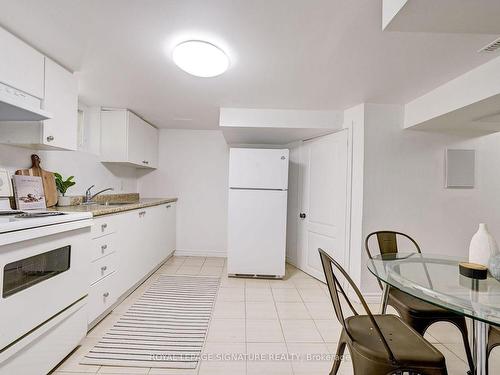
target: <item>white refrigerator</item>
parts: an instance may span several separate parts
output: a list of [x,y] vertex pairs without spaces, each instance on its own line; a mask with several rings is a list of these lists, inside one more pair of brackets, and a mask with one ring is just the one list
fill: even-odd
[[230,276],[271,277],[282,278],[285,274],[286,231],[289,149],[270,149],[230,148],[228,216],[228,244],[227,271]]

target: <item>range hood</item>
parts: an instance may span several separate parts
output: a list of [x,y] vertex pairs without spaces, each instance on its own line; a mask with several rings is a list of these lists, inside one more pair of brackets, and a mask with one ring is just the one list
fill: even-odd
[[51,114],[45,111],[40,108],[41,100],[4,84],[0,83],[0,121],[40,121],[52,118]]

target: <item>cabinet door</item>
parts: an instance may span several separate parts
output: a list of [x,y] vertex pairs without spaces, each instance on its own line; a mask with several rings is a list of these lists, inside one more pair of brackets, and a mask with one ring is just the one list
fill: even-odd
[[132,112],[128,112],[128,161],[133,164],[142,165],[145,159],[146,147],[145,140],[144,121]]
[[165,227],[166,235],[166,245],[164,254],[164,258],[165,258],[174,252],[176,248],[176,202],[165,204],[165,208],[167,212],[166,229]]
[[1,82],[41,99],[44,97],[44,56],[33,48],[5,30],[0,27],[0,50],[3,51],[0,61],[0,82]]
[[145,139],[146,145],[145,149],[146,155],[145,159],[146,163],[145,163],[147,167],[153,168],[157,168],[158,164],[158,150],[159,134],[159,130],[149,124],[145,123]]
[[53,114],[53,119],[43,121],[43,135],[42,143],[49,146],[70,150],[76,150],[77,146],[77,134],[78,90],[76,77],[71,73],[49,59],[45,58],[45,88],[44,109]]

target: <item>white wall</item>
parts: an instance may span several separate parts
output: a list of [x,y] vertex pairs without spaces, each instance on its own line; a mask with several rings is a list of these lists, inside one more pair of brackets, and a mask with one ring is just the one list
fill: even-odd
[[178,254],[225,256],[227,245],[227,200],[228,178],[228,148],[221,131],[174,130],[162,129],[160,133],[159,148],[159,168],[155,171],[142,176],[139,180],[139,193],[145,197],[164,197],[175,196],[179,198],[177,209],[177,246]]
[[30,168],[31,164],[31,159],[30,157],[33,152],[33,150],[26,149],[12,146],[4,145],[0,144],[0,169],[6,169],[12,174],[18,169]]
[[76,185],[69,189],[67,195],[80,195],[85,193],[85,191],[89,186],[94,185],[93,192],[110,187],[114,189],[114,193],[124,193],[137,192],[137,177],[138,173],[136,169],[130,167],[115,165],[111,163],[102,164],[99,160],[99,156],[87,152],[71,151],[42,151],[37,153],[40,157],[42,161],[41,166],[47,170],[60,173],[65,177],[72,175],[75,176]]
[[[400,230],[413,236],[421,246],[423,252],[446,254],[466,257],[470,240],[480,222],[487,222],[494,237],[500,240],[500,147],[500,133],[476,138],[465,138],[459,135],[403,130],[403,110],[401,106],[365,104],[364,169],[363,238],[372,231],[384,229]],[[444,189],[445,152],[446,148],[476,148],[476,162],[477,180],[475,189]],[[362,272],[362,288],[364,292],[380,292],[374,278],[368,272]],[[361,269],[365,271],[366,258],[363,248],[359,248],[363,255]]]

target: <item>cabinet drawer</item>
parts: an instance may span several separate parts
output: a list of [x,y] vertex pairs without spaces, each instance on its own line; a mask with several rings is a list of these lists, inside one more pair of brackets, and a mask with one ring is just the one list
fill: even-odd
[[98,238],[105,235],[113,233],[116,231],[115,225],[115,221],[110,217],[104,217],[102,218],[94,219],[94,223],[92,227],[91,234],[93,239]]
[[115,292],[114,285],[117,272],[113,272],[95,284],[90,287],[88,302],[88,323],[90,323],[98,317],[116,301],[118,297]]
[[91,259],[92,262],[115,252],[116,251],[115,238],[116,238],[114,234],[109,234],[111,235],[106,235],[92,240]]
[[112,253],[95,261],[91,263],[90,270],[90,281],[91,285],[104,278],[112,273],[117,269],[116,264],[116,260],[115,255],[116,254]]

